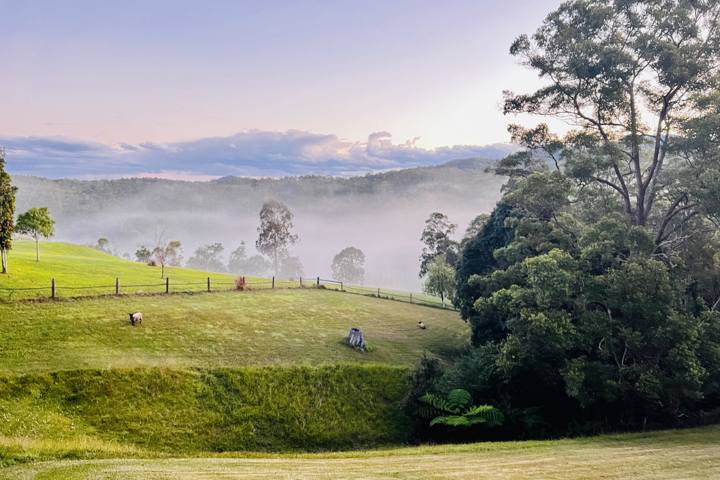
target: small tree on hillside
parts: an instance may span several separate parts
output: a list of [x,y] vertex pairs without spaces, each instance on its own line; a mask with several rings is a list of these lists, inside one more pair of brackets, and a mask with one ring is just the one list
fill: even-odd
[[110,242],[107,238],[103,237],[102,237],[97,240],[96,246],[95,244],[94,248],[96,249],[103,252],[110,254],[111,252],[110,246]]
[[12,237],[14,229],[15,195],[17,188],[12,185],[10,177],[5,170],[5,159],[4,150],[0,149],[0,253],[2,268],[2,274],[7,273],[7,252],[12,248]]
[[179,258],[181,246],[181,242],[176,240],[166,241],[160,239],[153,251],[153,257],[157,263],[161,266],[161,278],[165,278],[165,269],[167,265],[174,265],[179,262]]
[[55,222],[50,215],[48,208],[45,207],[41,208],[32,208],[23,214],[19,215],[16,226],[16,232],[30,236],[34,239],[36,247],[36,262],[40,262],[39,251],[39,244],[40,238],[50,238],[54,233],[54,228]]
[[447,262],[443,256],[437,256],[429,265],[427,273],[427,278],[424,285],[425,292],[440,297],[443,304],[446,298],[452,300],[455,289],[455,271]]
[[364,279],[365,269],[364,271],[365,256],[361,249],[353,247],[347,247],[338,253],[333,259],[331,269],[334,278],[341,281],[351,283],[362,283]]
[[456,231],[457,225],[450,222],[446,215],[439,212],[433,212],[425,222],[425,226],[420,239],[424,245],[420,259],[421,262],[419,276],[422,277],[426,275],[430,264],[436,256],[440,256],[444,257],[448,263],[453,265],[456,263],[458,252],[458,244],[451,239],[451,235]]
[[260,212],[260,225],[258,228],[258,239],[256,242],[256,248],[262,253],[269,256],[272,260],[273,264],[273,270],[278,276],[281,258],[286,255],[287,247],[296,243],[298,236],[292,233],[293,223],[292,224],[293,215],[287,206],[280,202],[273,200],[264,204]]
[[224,247],[220,242],[199,247],[188,261],[186,266],[193,268],[209,271],[224,271],[225,267],[221,257]]
[[237,274],[257,276],[265,276],[269,274],[272,266],[268,260],[264,256],[257,254],[248,257],[246,245],[242,240],[240,246],[231,253],[228,265],[228,271]]
[[135,256],[138,262],[144,263],[148,264],[152,257],[152,253],[146,246],[142,245],[135,251]]

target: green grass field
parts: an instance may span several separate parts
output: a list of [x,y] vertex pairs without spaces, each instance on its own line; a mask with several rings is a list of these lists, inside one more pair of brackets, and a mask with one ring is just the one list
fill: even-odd
[[303,479],[494,479],[513,480],[536,479],[568,480],[589,479],[620,480],[630,479],[643,480],[711,479],[720,477],[720,427],[708,427],[700,429],[606,436],[570,440],[488,443],[465,445],[437,446],[329,454],[283,455],[253,455],[238,458],[234,455],[199,458],[80,460],[53,461],[12,467],[0,472],[0,478],[23,480],[80,480],[103,479],[109,480],[272,479],[282,478]]
[[[24,240],[15,241],[9,256],[9,273],[0,277],[0,300],[11,300],[33,298],[47,298],[50,294],[51,279],[56,278],[56,296],[68,297],[113,294],[115,290],[115,279],[120,278],[121,293],[159,293],[165,291],[165,282],[161,277],[161,267],[151,267],[141,263],[129,261],[83,246],[56,242],[41,242],[41,253],[40,262],[35,261],[35,242]],[[207,277],[211,276],[211,283],[223,284],[223,289],[232,288],[233,276],[221,274],[210,274],[196,270],[174,267],[166,267],[166,274],[170,277],[172,290],[195,291],[205,291]],[[35,290],[11,292],[3,289],[17,289],[30,288]],[[131,288],[127,285],[142,285]]]
[[[171,295],[111,297],[40,302],[0,303],[0,317],[7,320],[0,323],[0,372],[38,372],[65,369],[169,366],[176,367],[224,367],[279,364],[324,364],[342,362],[379,363],[408,366],[426,351],[439,354],[462,347],[468,340],[468,329],[455,312],[318,289],[272,290]],[[370,348],[367,353],[358,353],[341,343],[352,326],[362,328]],[[134,328],[129,325],[127,312],[142,311],[145,319],[142,325]],[[426,331],[416,327],[420,319],[428,326]]]
[[[62,298],[110,295],[115,293],[115,281],[119,278],[121,294],[151,293],[164,293],[166,289],[165,281],[161,276],[161,269],[136,262],[128,261],[85,246],[58,242],[41,242],[41,261],[36,262],[34,241],[16,240],[10,254],[9,274],[0,276],[0,300],[13,301],[21,299],[35,299],[48,298],[51,294],[51,282],[54,277],[56,284],[56,296]],[[211,290],[230,290],[234,288],[235,275],[216,273],[210,273],[179,267],[166,267],[166,274],[170,279],[170,292],[201,292],[207,290],[207,278],[211,277]],[[380,292],[382,298],[431,306],[443,306],[439,298],[419,292],[412,293],[383,288]],[[378,288],[345,285],[345,292],[377,297]],[[246,277],[250,289],[269,289],[272,285],[272,280],[267,278]],[[301,286],[299,280],[276,279],[275,286],[279,288],[296,288]],[[334,282],[322,282],[327,289],[339,290],[341,284]],[[304,281],[306,286],[314,285],[314,279]],[[449,303],[445,302],[445,308],[452,308]]]
[[[321,451],[403,445],[410,439],[409,422],[399,406],[407,388],[406,371],[425,351],[443,357],[465,347],[470,333],[456,312],[375,298],[327,289],[304,288],[205,293],[207,273],[178,268],[168,270],[173,283],[198,292],[173,295],[127,295],[90,298],[64,298],[114,293],[115,276],[122,284],[154,284],[150,287],[121,288],[122,293],[159,293],[164,291],[159,269],[123,260],[80,246],[45,242],[41,262],[36,264],[32,242],[18,242],[10,257],[11,274],[0,278],[0,288],[46,288],[8,295],[0,292],[0,479],[98,479],[371,478],[439,478],[664,479],[720,478],[720,427],[545,442],[505,442],[311,454],[266,453]],[[365,354],[351,350],[341,341],[353,325],[363,329],[370,348]],[[51,277],[57,278],[59,301],[16,301],[48,296]],[[131,328],[126,314],[141,310],[146,318],[142,326]],[[232,286],[230,275],[211,275],[212,281]],[[103,289],[79,288],[102,283]],[[417,329],[419,319],[429,328]]]

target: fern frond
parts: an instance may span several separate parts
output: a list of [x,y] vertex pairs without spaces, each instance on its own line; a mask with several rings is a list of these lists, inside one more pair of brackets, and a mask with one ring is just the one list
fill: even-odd
[[463,416],[468,418],[473,424],[485,423],[489,426],[498,426],[504,423],[505,418],[502,412],[498,409],[490,405],[482,405],[473,407],[466,412],[465,412]]
[[471,405],[472,397],[469,392],[463,389],[455,389],[450,391],[447,398],[447,402],[449,410],[453,413],[459,413]]
[[452,413],[449,409],[449,405],[447,400],[431,393],[427,393],[418,399],[420,402],[440,412],[448,413]]

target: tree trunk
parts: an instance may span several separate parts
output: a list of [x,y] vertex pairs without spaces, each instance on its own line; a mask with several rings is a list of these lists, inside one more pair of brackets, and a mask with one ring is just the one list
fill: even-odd
[[35,239],[36,247],[36,262],[39,262],[39,238],[36,237]]
[[164,262],[161,262],[161,278],[165,279],[164,271],[165,267]]
[[273,256],[274,254],[273,261],[273,265],[275,276],[279,276],[278,266],[278,252],[276,247],[273,251]]
[[6,274],[7,272],[7,250],[3,248],[0,252],[1,261],[2,265],[2,274]]

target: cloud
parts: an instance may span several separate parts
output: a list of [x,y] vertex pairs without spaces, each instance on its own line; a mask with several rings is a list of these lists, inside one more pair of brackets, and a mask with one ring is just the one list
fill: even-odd
[[468,158],[498,159],[513,151],[512,145],[500,144],[485,146],[464,145],[427,149],[417,146],[418,137],[395,145],[390,132],[377,132],[370,134],[365,142],[348,141],[331,134],[321,134],[296,130],[281,132],[247,130],[228,137],[213,137],[184,142],[165,144],[152,143],[107,145],[64,138],[24,137],[0,137],[0,146],[5,147],[9,170],[13,173],[59,178],[63,177],[108,178],[123,176],[155,176],[164,178],[207,179],[230,175],[243,176],[274,176],[316,174],[345,175],[407,167],[434,165],[457,159]]

